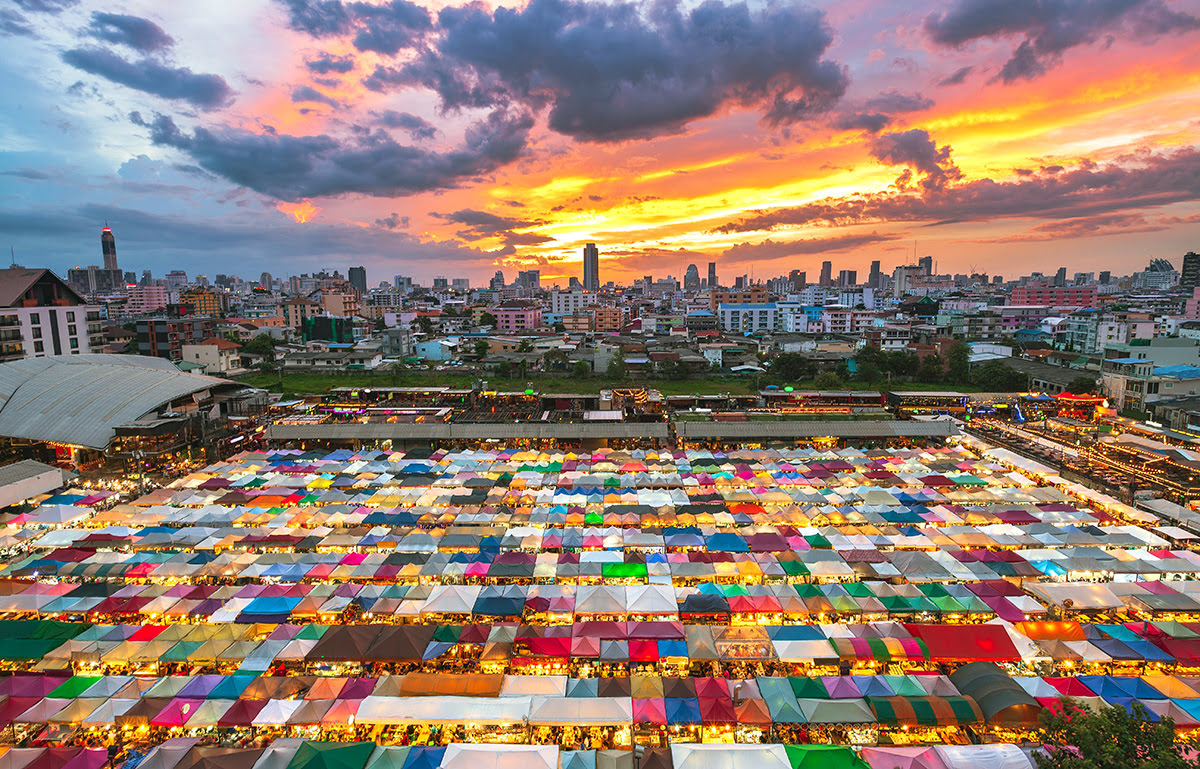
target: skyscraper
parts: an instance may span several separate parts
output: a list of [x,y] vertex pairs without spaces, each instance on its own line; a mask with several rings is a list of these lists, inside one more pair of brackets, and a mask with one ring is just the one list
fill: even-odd
[[271,290],[273,283],[273,276],[268,272],[262,272],[260,276],[260,285],[266,289]]
[[829,287],[832,283],[832,261],[827,260],[822,263],[822,265],[819,282],[819,285],[823,287]]
[[115,239],[111,229],[106,226],[102,229],[101,240],[104,270],[119,270],[118,266],[115,243]]
[[841,270],[839,274],[838,285],[841,287],[850,287],[856,285],[857,281],[857,270]]
[[699,290],[700,280],[698,269],[695,264],[689,264],[686,270],[684,278],[684,289],[688,291],[694,291]]
[[932,256],[923,256],[918,261],[918,265],[921,269],[924,275],[928,276],[933,274],[933,261]]
[[1180,285],[1183,289],[1191,290],[1200,285],[1200,253],[1189,252],[1184,255],[1181,272]]
[[362,266],[348,268],[348,281],[352,287],[358,291],[361,296],[367,294],[367,282],[365,268]]
[[880,260],[872,260],[870,267],[870,271],[868,279],[868,287],[875,288],[879,288],[882,276],[881,273],[881,264]]
[[600,287],[599,268],[599,255],[597,247],[594,243],[589,243],[585,245],[583,258],[583,285],[585,290],[598,292]]
[[714,290],[718,288],[717,267],[716,262],[708,262],[708,286],[710,290]]

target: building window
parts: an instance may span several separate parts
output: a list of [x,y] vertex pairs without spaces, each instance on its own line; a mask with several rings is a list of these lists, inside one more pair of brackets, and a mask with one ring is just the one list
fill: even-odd
[[77,338],[70,338],[70,348],[73,350],[77,350],[79,346],[79,342]]
[[74,325],[68,325],[68,335],[73,336],[77,335],[77,327]]
[[39,326],[32,329],[33,338],[38,339],[42,338],[42,330]]
[[34,325],[40,324],[40,313],[30,313],[30,323]]
[[44,353],[44,343],[40,341],[34,341],[34,349],[35,353]]
[[70,322],[74,322],[75,320],[75,314],[73,311],[69,311],[66,313],[67,317],[67,321]]

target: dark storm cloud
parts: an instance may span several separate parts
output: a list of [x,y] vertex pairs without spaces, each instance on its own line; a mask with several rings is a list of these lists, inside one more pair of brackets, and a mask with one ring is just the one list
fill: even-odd
[[393,55],[416,44],[432,27],[432,20],[426,8],[406,0],[393,0],[381,5],[364,2],[345,3],[340,0],[278,0],[288,12],[289,25],[293,28],[319,38],[354,34],[353,43],[358,50]]
[[0,10],[0,33],[5,35],[28,36],[32,36],[34,32],[28,21],[23,15],[16,11],[10,9]]
[[380,123],[386,127],[400,129],[408,132],[413,140],[419,140],[432,139],[438,133],[438,129],[433,124],[419,116],[410,113],[391,110],[386,110],[378,114]]
[[960,68],[946,77],[938,81],[938,86],[949,86],[958,85],[964,82],[967,77],[973,70],[974,66],[965,66]]
[[310,86],[300,86],[293,88],[290,94],[290,100],[295,103],[311,102],[325,104],[336,109],[341,106],[340,102]]
[[341,0],[278,0],[287,9],[289,25],[291,28],[308,34],[315,37],[325,37],[341,35],[349,32],[353,25],[352,16]]
[[721,258],[732,261],[763,261],[805,255],[851,250],[865,246],[897,239],[899,235],[873,233],[846,235],[827,238],[813,238],[787,242],[777,242],[769,240],[757,244],[743,243],[733,246],[721,253]]
[[1022,40],[996,78],[1008,83],[1035,78],[1059,63],[1063,53],[1072,48],[1112,36],[1147,43],[1163,35],[1190,31],[1200,28],[1200,18],[1171,9],[1163,0],[958,0],[947,10],[930,14],[924,21],[925,30],[937,44],[958,47],[979,39],[1016,38]]
[[438,39],[413,60],[397,67],[382,67],[364,81],[370,88],[423,87],[437,91],[446,110],[517,102],[534,111],[549,107],[549,126],[555,131],[585,141],[613,141],[678,132],[690,122],[734,106],[760,109],[769,125],[789,124],[829,110],[844,94],[849,79],[843,66],[823,58],[834,37],[821,12],[794,4],[752,10],[745,4],[709,0],[688,11],[676,0],[659,0],[649,4],[585,2],[581,0],[533,0],[521,9],[501,8],[490,11],[480,4],[444,8],[438,14]]
[[326,135],[298,136],[271,133],[256,134],[234,129],[213,130],[196,126],[189,134],[179,128],[169,116],[159,115],[148,124],[135,112],[130,117],[135,123],[149,128],[152,143],[186,152],[201,167],[232,182],[276,198],[292,200],[302,198],[355,193],[377,196],[401,196],[449,186],[484,175],[516,159],[524,148],[532,122],[530,116],[496,111],[467,129],[462,147],[442,153],[399,144],[383,131],[365,131],[345,140]]
[[337,73],[344,74],[353,70],[354,66],[354,62],[353,57],[347,56],[343,57],[337,56],[326,56],[315,60],[307,61],[306,65],[308,69],[316,73],[321,74]]
[[925,110],[933,106],[935,102],[919,93],[906,94],[893,89],[889,89],[865,101],[864,105],[867,110],[889,113],[901,113]]
[[400,216],[397,212],[393,212],[384,218],[379,218],[374,221],[376,226],[391,230],[402,229],[407,229],[410,223],[410,218],[407,216]]
[[68,8],[73,7],[78,4],[78,0],[14,0],[15,4],[26,11],[56,14]]
[[430,216],[449,223],[462,225],[463,229],[456,232],[457,237],[466,241],[472,241],[496,237],[502,238],[507,247],[535,245],[553,241],[555,238],[535,233],[517,233],[512,230],[532,227],[545,223],[540,220],[506,217],[474,209],[464,209],[446,214],[431,212]]
[[893,118],[889,115],[878,113],[860,112],[844,113],[836,119],[834,125],[840,130],[860,130],[872,133],[877,133],[885,128],[893,122]]
[[234,93],[222,76],[211,74],[198,74],[185,67],[172,67],[147,59],[136,62],[130,62],[108,51],[95,48],[66,50],[61,56],[64,62],[79,69],[133,89],[170,99],[185,101],[201,109],[214,109],[225,105],[231,101]]
[[877,133],[893,123],[897,114],[923,110],[933,106],[934,102],[920,94],[904,94],[892,88],[862,102],[861,110],[844,112],[834,120],[834,127],[840,130],[859,130],[871,133]]
[[361,51],[371,51],[392,56],[402,49],[412,47],[433,25],[427,9],[406,0],[393,0],[381,7],[363,2],[354,3],[349,6],[363,26],[354,38],[354,45]]
[[[106,205],[89,204],[53,210],[43,206],[24,209],[0,209],[0,235],[15,238],[44,255],[74,264],[78,241],[95,230],[96,222],[108,220],[117,229],[126,254],[142,253],[175,265],[187,262],[214,268],[219,264],[236,271],[239,265],[253,264],[255,274],[266,264],[292,269],[308,258],[310,264],[332,257],[341,258],[350,253],[373,258],[376,268],[405,265],[414,270],[430,263],[491,264],[492,254],[447,241],[423,240],[411,234],[382,228],[317,222],[298,224],[283,216],[256,216],[239,219],[228,216],[203,217],[191,213],[172,215]],[[225,255],[214,264],[214,254]]]
[[981,222],[1007,218],[1061,219],[1140,209],[1200,200],[1200,150],[1189,148],[1170,153],[1149,155],[1104,165],[1085,162],[1070,170],[1057,168],[1005,182],[983,179],[952,185],[936,191],[928,189],[884,192],[826,199],[802,206],[764,211],[718,226],[718,233],[765,231],[792,226],[844,226],[876,222]]
[[145,54],[168,49],[175,43],[174,39],[154,22],[141,17],[122,14],[93,12],[91,24],[85,32],[88,36],[102,40],[110,44],[122,44],[139,52]]
[[961,172],[951,159],[951,149],[948,144],[939,148],[927,132],[921,129],[912,129],[907,131],[882,134],[875,139],[869,149],[871,156],[887,164],[907,167],[905,174],[898,179],[898,184],[903,187],[912,177],[913,170],[924,175],[921,185],[928,189],[939,189],[949,182],[963,178]]

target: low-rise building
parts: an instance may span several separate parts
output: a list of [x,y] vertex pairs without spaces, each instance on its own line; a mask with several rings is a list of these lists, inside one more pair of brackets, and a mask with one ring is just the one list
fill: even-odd
[[212,375],[238,373],[242,370],[240,356],[241,345],[228,339],[220,337],[210,337],[195,344],[184,344],[181,349],[182,360],[202,366],[202,373]]

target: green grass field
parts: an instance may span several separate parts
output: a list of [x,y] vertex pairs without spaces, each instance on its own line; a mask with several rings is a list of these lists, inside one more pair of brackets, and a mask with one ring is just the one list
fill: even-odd
[[[430,371],[385,372],[377,374],[361,371],[349,371],[342,373],[282,373],[282,384],[279,373],[254,374],[241,379],[245,384],[290,396],[323,393],[334,387],[439,387],[468,388],[481,377]],[[525,378],[486,377],[490,387],[503,391],[523,390],[527,385],[542,393],[590,393],[615,387],[645,386],[670,395],[711,394],[752,394],[757,391],[755,378],[709,375],[681,380],[616,381],[600,377],[581,379],[562,374],[547,375],[532,374]],[[890,387],[905,390],[953,390],[965,392],[980,391],[976,387],[942,384],[902,383]],[[854,381],[843,384],[841,389],[862,390],[887,390],[887,385],[872,386]],[[796,390],[816,389],[812,381],[794,383]]]

